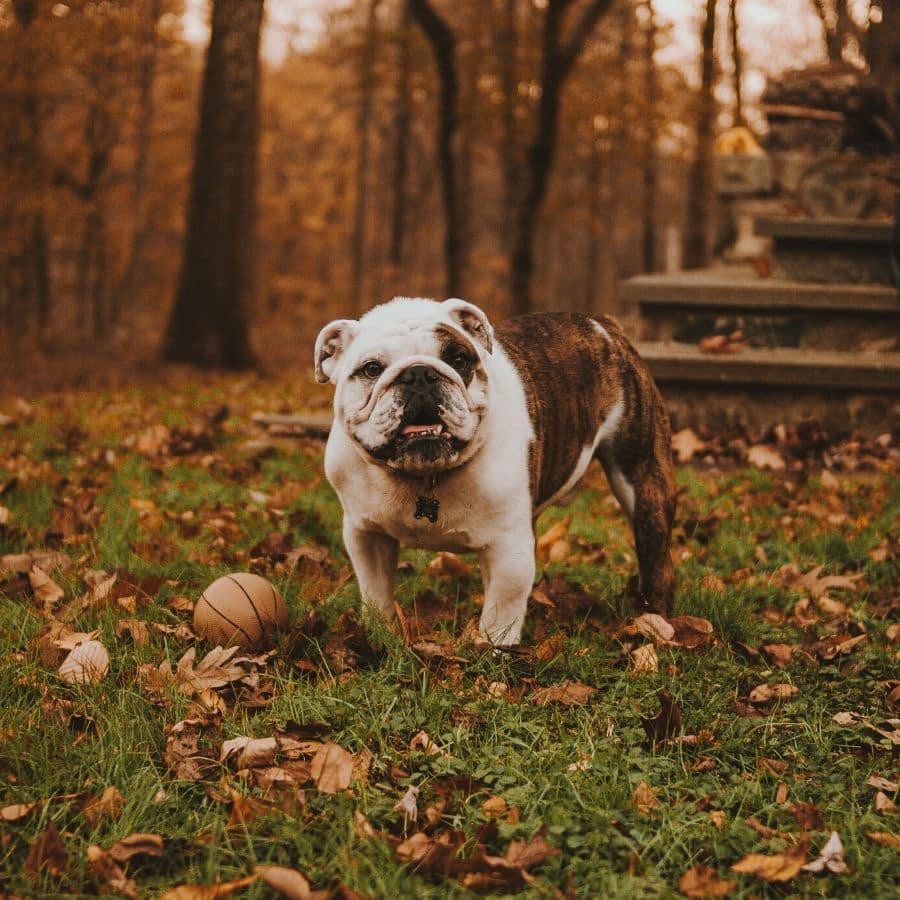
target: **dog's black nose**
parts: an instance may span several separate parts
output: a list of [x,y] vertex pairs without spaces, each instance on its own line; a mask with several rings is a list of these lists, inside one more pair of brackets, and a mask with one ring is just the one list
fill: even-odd
[[398,383],[414,387],[424,387],[439,380],[439,373],[431,367],[419,364],[411,366],[402,372],[396,379]]

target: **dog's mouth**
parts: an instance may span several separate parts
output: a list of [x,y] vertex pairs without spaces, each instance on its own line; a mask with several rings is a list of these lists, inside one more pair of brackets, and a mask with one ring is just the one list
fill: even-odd
[[400,442],[406,444],[420,440],[435,439],[451,440],[452,435],[443,423],[439,421],[431,423],[409,423],[401,427],[395,439]]

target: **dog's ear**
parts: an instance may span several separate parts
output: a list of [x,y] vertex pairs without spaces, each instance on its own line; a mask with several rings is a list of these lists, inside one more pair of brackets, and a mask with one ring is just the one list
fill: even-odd
[[322,384],[329,382],[336,383],[336,375],[341,355],[346,351],[359,331],[359,323],[355,320],[342,319],[333,321],[324,327],[319,334],[315,346],[315,375],[316,381]]
[[448,308],[450,318],[464,331],[484,348],[489,355],[492,351],[494,336],[492,327],[485,313],[477,306],[459,298],[450,298],[442,304]]

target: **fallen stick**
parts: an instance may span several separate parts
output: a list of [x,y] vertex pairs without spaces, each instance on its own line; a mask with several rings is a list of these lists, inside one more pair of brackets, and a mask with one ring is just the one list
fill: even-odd
[[332,417],[330,413],[311,414],[275,414],[256,412],[251,415],[251,420],[256,424],[266,429],[271,435],[286,437],[309,437],[325,439],[329,434],[332,422]]

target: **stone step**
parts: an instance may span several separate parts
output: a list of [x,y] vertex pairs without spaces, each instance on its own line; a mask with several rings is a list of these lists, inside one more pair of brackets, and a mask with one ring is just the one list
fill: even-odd
[[857,432],[875,435],[900,428],[900,353],[869,353],[780,349],[746,350],[732,354],[713,355],[701,353],[696,346],[675,343],[639,342],[637,347],[662,391],[675,429],[688,426],[729,427],[739,424],[760,428],[779,423],[791,424],[813,417],[834,433]]
[[696,343],[706,335],[741,330],[746,340],[754,346],[857,350],[873,345],[889,350],[891,339],[900,339],[900,297],[892,286],[800,283],[779,278],[760,278],[751,269],[742,267],[721,267],[712,269],[661,275],[645,275],[630,279],[622,285],[623,299],[639,319],[638,338],[644,340]]
[[771,237],[773,242],[772,256],[776,275],[805,282],[868,284],[890,285],[895,282],[890,260],[890,248],[893,237],[893,221],[885,220],[834,219],[781,216],[765,216],[754,219],[756,235]]

